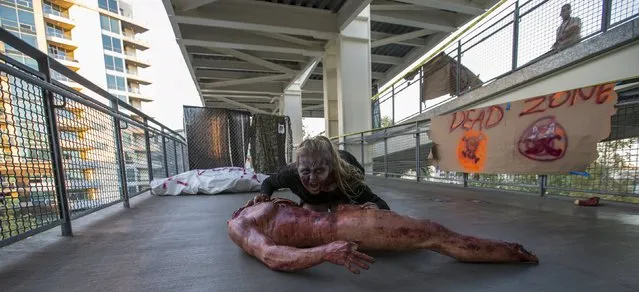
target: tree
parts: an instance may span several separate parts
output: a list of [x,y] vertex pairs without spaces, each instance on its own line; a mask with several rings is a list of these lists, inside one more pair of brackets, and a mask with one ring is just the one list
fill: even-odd
[[[634,193],[635,186],[633,173],[630,171],[633,158],[631,150],[636,148],[635,138],[607,141],[598,143],[597,148],[599,156],[587,169],[588,176],[584,176],[572,174],[558,175],[547,175],[547,193],[575,197],[584,197],[596,195],[604,199],[631,201],[638,201],[634,198],[626,197],[616,197]],[[537,175],[488,174],[469,174],[469,185],[476,187],[495,188],[514,191],[539,192],[539,184]]]
[[310,138],[311,135],[309,134],[307,130],[307,126],[303,124],[302,127],[302,138],[305,139]]
[[388,116],[383,116],[381,120],[381,127],[383,128],[392,126],[394,123],[392,119]]

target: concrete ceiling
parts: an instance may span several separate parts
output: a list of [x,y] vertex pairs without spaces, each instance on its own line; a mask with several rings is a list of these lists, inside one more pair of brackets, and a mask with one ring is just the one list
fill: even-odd
[[371,53],[372,83],[382,85],[405,69],[457,29],[495,4],[499,0],[401,0],[395,1],[377,0],[163,0],[179,45],[205,106],[247,110],[254,112],[271,113],[276,111],[279,97],[288,86],[301,77],[306,80],[303,84],[302,100],[305,117],[323,117],[323,88],[321,60],[326,42],[333,38],[369,4],[371,4]]

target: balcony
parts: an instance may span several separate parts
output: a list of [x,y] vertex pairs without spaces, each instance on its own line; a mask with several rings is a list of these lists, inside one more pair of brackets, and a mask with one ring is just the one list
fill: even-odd
[[146,101],[149,102],[154,100],[152,98],[142,94],[138,89],[133,89],[129,88],[128,91],[129,94],[128,94],[130,98],[137,99],[142,101]]
[[68,9],[74,5],[77,0],[47,0],[50,2],[54,4],[59,6],[64,9]]
[[90,160],[86,160],[79,158],[72,158],[70,159],[64,159],[63,162],[64,169],[68,171],[71,170],[79,170],[94,169],[106,166],[102,163],[97,161]]
[[74,19],[69,18],[68,11],[67,13],[61,12],[54,10],[48,9],[44,9],[43,17],[47,23],[50,23],[63,28],[69,30],[73,29],[76,25],[76,23]]
[[87,144],[87,141],[61,139],[60,144],[60,146],[62,150],[80,151],[85,151],[92,150],[94,147],[90,141]]
[[51,78],[67,86],[76,90],[81,91],[83,88],[80,84],[61,74],[55,71],[52,71],[51,76]]
[[134,70],[127,70],[127,78],[129,81],[143,85],[150,85],[152,82],[149,80],[139,75],[139,72],[138,72]]
[[49,30],[46,34],[46,38],[48,42],[52,44],[66,49],[73,50],[77,49],[78,45],[74,40],[72,40],[71,36],[59,33],[54,33],[50,31]]
[[13,159],[7,158],[4,164],[0,166],[0,175],[7,176],[17,176],[40,175],[47,175],[51,173],[51,163],[47,161],[37,160],[25,160],[24,158],[14,157]]
[[79,179],[67,179],[66,182],[66,187],[70,190],[95,189],[100,187],[100,182],[95,180]]
[[150,63],[149,62],[138,57],[137,54],[130,52],[125,52],[124,55],[126,64],[129,65],[133,65],[138,67],[145,68],[150,67]]
[[80,68],[80,64],[78,61],[71,57],[66,55],[56,54],[48,54],[64,65],[75,71],[79,70]]
[[138,50],[148,50],[150,47],[148,43],[134,36],[130,35],[124,35],[122,38],[125,47],[128,46],[132,47]]
[[115,13],[111,11],[98,7],[96,2],[95,6],[101,14],[103,14],[120,20],[123,28],[127,28],[131,29],[137,33],[143,33],[149,30],[148,29],[145,24],[138,22],[133,19],[133,15],[131,13],[127,13],[121,10],[120,13]]
[[63,131],[72,132],[76,132],[87,131],[91,129],[89,126],[72,119],[60,116],[58,116],[58,128]]

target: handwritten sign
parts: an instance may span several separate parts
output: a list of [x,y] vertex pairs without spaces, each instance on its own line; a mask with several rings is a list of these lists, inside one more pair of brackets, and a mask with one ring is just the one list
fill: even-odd
[[567,173],[574,171],[584,171],[598,156],[596,144],[610,135],[611,117],[616,111],[614,107],[617,101],[617,96],[614,90],[614,82],[599,85],[553,93],[508,103],[447,114],[433,118],[430,135],[435,145],[433,160],[442,170],[475,173],[549,174]]

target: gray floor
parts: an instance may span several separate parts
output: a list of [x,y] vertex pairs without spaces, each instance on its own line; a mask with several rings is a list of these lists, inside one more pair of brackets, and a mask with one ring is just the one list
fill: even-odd
[[[226,234],[225,223],[231,212],[254,194],[207,196],[163,197],[140,196],[133,199],[130,211],[117,206],[93,214],[74,222],[75,238],[60,238],[58,228],[0,249],[0,291],[319,291],[620,291],[639,291],[639,209],[632,206],[612,204],[595,208],[577,207],[570,200],[549,198],[543,199],[530,195],[483,191],[374,178],[367,178],[373,187],[397,212],[436,220],[455,230],[476,235],[520,242],[540,256],[540,265],[461,264],[441,255],[427,251],[395,254],[371,254],[378,259],[371,269],[357,276],[338,266],[325,264],[300,273],[281,273],[272,271],[245,254],[229,240]],[[280,196],[290,197],[289,193],[276,193]]]

